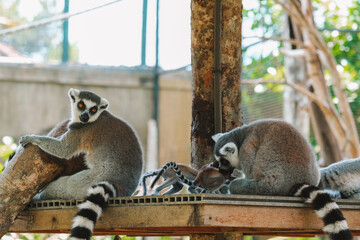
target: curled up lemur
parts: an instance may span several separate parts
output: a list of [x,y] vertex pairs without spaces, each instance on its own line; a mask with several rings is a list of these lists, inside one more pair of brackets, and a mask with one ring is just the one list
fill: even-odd
[[153,195],[158,195],[160,191],[164,189],[169,186],[173,187],[163,195],[174,194],[182,190],[184,184],[189,186],[187,190],[191,193],[197,193],[197,189],[203,192],[216,192],[225,184],[226,178],[219,171],[217,162],[207,164],[203,166],[198,170],[184,164],[172,162],[168,162],[161,168],[157,170],[145,173],[142,178],[143,191],[143,195],[147,195],[146,179],[152,176],[156,176],[151,185],[152,189],[161,176],[165,181],[155,189]]
[[20,138],[20,144],[24,147],[29,144],[34,144],[38,146],[44,151],[54,156],[65,159],[70,159],[75,156],[83,155],[87,169],[81,171],[69,176],[63,176],[52,182],[35,197],[35,199],[85,199],[83,203],[78,206],[79,210],[74,219],[71,234],[71,239],[90,239],[95,223],[99,218],[109,197],[124,196],[130,196],[135,191],[140,178],[143,166],[143,155],[139,140],[134,130],[123,120],[115,116],[106,110],[109,104],[107,100],[89,91],[70,89],[69,94],[71,104],[72,114],[65,133],[59,137],[30,135]]
[[267,119],[254,122],[232,130],[223,134],[217,134],[213,136],[215,142],[214,153],[216,160],[219,161],[219,169],[226,176],[232,173],[235,168],[243,171],[246,177],[243,179],[236,179],[231,182],[229,186],[230,193],[235,194],[264,195],[295,196],[301,196],[307,202],[311,203],[318,217],[323,220],[324,225],[323,231],[330,235],[333,240],[339,239],[344,240],[352,239],[352,235],[343,216],[341,211],[335,202],[331,199],[330,195],[317,188],[320,177],[319,170],[312,147],[296,129],[284,121]]

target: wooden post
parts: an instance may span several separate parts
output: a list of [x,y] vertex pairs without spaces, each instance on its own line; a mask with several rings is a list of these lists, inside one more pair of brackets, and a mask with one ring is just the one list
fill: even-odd
[[216,234],[191,234],[190,236],[190,240],[216,240]]
[[241,42],[242,34],[241,36],[242,14],[242,0],[222,0],[222,42],[221,41],[222,48],[221,55],[222,53],[222,76],[221,80],[222,96],[222,114],[223,132],[226,132],[234,128],[242,125],[241,102]]
[[[214,65],[214,27],[215,1],[209,1],[195,0],[191,2],[191,28],[192,50],[193,90],[192,122],[191,143],[191,165],[197,169],[213,160],[213,147],[214,143],[211,137],[215,133],[214,118],[214,79],[213,75]],[[241,46],[241,40],[242,0],[222,0],[221,39],[221,84],[222,116],[222,132],[227,131],[241,124],[240,103],[241,103],[240,82]]]

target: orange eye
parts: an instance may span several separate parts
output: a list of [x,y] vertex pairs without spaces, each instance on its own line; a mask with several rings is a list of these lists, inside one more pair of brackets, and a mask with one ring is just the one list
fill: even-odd
[[85,109],[85,105],[82,101],[77,104],[77,105],[80,110],[84,110]]
[[96,106],[95,106],[91,108],[90,109],[91,114],[93,114],[97,113],[97,109],[98,110]]

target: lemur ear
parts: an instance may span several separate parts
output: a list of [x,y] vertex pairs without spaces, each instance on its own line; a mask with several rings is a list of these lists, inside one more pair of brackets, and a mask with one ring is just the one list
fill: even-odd
[[109,103],[107,99],[103,98],[102,98],[100,102],[99,108],[102,109],[107,109],[109,105]]
[[220,137],[224,135],[222,133],[218,133],[214,135],[213,134],[212,139],[215,141],[213,142],[217,142]]
[[226,147],[225,150],[225,152],[232,154],[234,154],[235,150],[235,148],[233,147]]
[[80,92],[81,91],[76,89],[70,88],[70,90],[68,92],[69,97],[75,102],[75,99],[78,98]]
[[232,142],[228,142],[230,143],[226,143],[219,151],[219,153],[225,156],[225,155],[234,154],[237,149],[236,144]]

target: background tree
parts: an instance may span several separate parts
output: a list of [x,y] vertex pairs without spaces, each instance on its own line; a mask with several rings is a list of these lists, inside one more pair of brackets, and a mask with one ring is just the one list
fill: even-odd
[[[46,62],[53,61],[57,62],[61,61],[62,47],[61,43],[62,39],[62,22],[54,22],[54,23],[37,28],[30,29],[6,36],[0,39],[3,42],[13,47],[22,54],[42,60]],[[39,0],[41,10],[30,20],[20,14],[19,9],[21,2],[27,0],[0,0],[0,15],[9,19],[17,25],[19,25],[46,18],[56,15],[58,12],[56,8],[56,0]],[[73,43],[70,47],[70,61],[78,61],[78,48]]]
[[[312,55],[319,65],[313,68],[309,64],[306,70],[318,70],[323,79],[324,85],[329,86],[328,106],[332,106],[329,114],[334,116],[330,119],[327,115],[332,131],[334,132],[337,142],[337,146],[340,146],[343,157],[354,157],[358,155],[358,147],[356,143],[358,140],[356,126],[350,122],[354,119],[350,116],[352,111],[348,111],[346,105],[350,103],[350,107],[356,115],[355,109],[359,102],[356,102],[359,78],[359,70],[354,67],[356,64],[349,64],[348,61],[352,61],[351,56],[348,60],[344,58],[338,58],[335,51],[339,49],[350,51],[350,46],[348,50],[345,45],[354,46],[357,44],[357,39],[347,34],[349,32],[356,34],[358,29],[357,18],[353,17],[348,20],[344,20],[350,13],[356,13],[360,3],[354,1],[346,8],[338,6],[332,1],[312,1],[315,7],[314,14],[315,17],[305,23],[308,24],[314,21],[317,27],[325,31],[322,33],[333,40],[326,39],[328,47],[331,47],[331,52],[319,42],[313,41],[314,35],[317,39],[321,38],[320,34],[310,35],[312,41],[316,45],[310,50],[315,50]],[[259,4],[257,9],[248,9],[247,15],[253,16],[260,15],[266,20],[264,24],[259,21],[259,25],[264,32],[265,37],[279,40],[279,34],[271,28],[272,25],[281,26],[279,14],[275,19],[266,15],[269,14],[280,13],[268,10],[266,8],[278,6],[270,1],[266,1],[270,4]],[[282,72],[283,58],[278,58],[272,64],[271,59],[275,57],[268,51],[268,55],[259,60],[259,58],[253,58],[249,61],[243,61],[255,66],[263,65],[270,66],[266,69],[275,68],[277,72]],[[276,1],[289,12],[295,9],[296,1],[288,1],[284,2]],[[269,73],[256,71],[258,75],[264,74],[263,80],[270,78],[274,80],[285,78],[281,74],[269,77]],[[345,44],[339,37],[342,33],[346,33],[348,42],[354,40],[354,42]],[[300,26],[304,27],[303,21],[310,11],[302,14],[303,18],[296,16],[300,22]],[[348,97],[342,94],[342,90],[341,84],[344,84]],[[244,67],[244,74],[250,73],[249,67]],[[330,55],[334,55],[336,62],[330,59]],[[267,83],[267,87],[271,88],[273,85]],[[318,55],[318,52],[323,52],[326,54]],[[346,26],[351,26],[350,31]],[[331,30],[331,35],[326,33]],[[339,48],[334,46],[339,43]],[[255,24],[254,30],[255,32],[257,27]],[[344,71],[346,67],[350,71]],[[318,89],[316,95],[320,94]],[[325,26],[329,30],[324,30]],[[280,63],[276,67],[276,62]],[[338,81],[341,77],[342,81]],[[304,92],[304,88],[300,89]],[[334,124],[338,124],[336,128]],[[259,71],[262,68],[258,67]],[[314,97],[314,95],[307,95]],[[355,135],[351,136],[353,132]],[[330,80],[335,79],[335,81]]]

